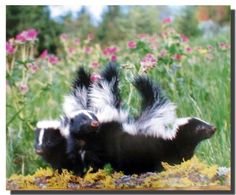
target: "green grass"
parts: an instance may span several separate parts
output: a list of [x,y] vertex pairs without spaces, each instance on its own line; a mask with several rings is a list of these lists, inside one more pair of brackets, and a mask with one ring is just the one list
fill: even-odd
[[[169,66],[159,65],[149,73],[151,77],[159,82],[169,97],[177,106],[177,112],[179,117],[196,116],[216,126],[217,130],[216,134],[210,139],[201,143],[196,151],[198,157],[210,164],[217,164],[221,166],[230,166],[230,100],[230,57],[229,50],[223,51],[219,49],[217,45],[221,41],[225,41],[229,44],[229,37],[225,34],[210,40],[195,39],[191,40],[191,46],[197,46],[205,47],[209,44],[213,45],[214,49],[211,53],[213,58],[209,60],[205,54],[198,54],[186,57],[181,63],[179,68],[176,72]],[[43,64],[40,71],[32,75],[29,79],[29,91],[25,96],[21,95],[16,85],[19,81],[23,70],[18,66],[7,78],[11,88],[7,90],[7,177],[14,173],[23,174],[33,173],[39,167],[44,167],[47,165],[34,153],[34,128],[37,121],[43,119],[55,119],[61,114],[61,104],[63,100],[63,96],[68,93],[71,81],[78,63],[72,63],[65,60],[51,68]],[[122,70],[121,87],[124,106],[131,90],[125,81],[125,74],[129,74],[126,70]],[[134,90],[131,100],[131,113],[137,113],[139,106],[139,98]],[[133,57],[137,55],[133,53]],[[188,61],[192,59],[191,63]]]

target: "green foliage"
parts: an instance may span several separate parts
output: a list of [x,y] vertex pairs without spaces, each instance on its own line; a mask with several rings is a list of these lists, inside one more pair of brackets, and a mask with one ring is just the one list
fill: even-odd
[[121,10],[119,6],[109,6],[102,16],[103,19],[98,28],[97,35],[98,39],[103,43],[105,44],[113,42],[113,43],[118,42],[118,40],[124,39],[125,35],[125,30],[123,25],[121,24],[125,21],[122,19],[124,19],[121,14]]
[[176,21],[176,25],[178,32],[179,32],[187,36],[196,36],[200,34],[201,33],[199,29],[198,28],[198,21],[196,15],[196,7],[190,6],[185,6],[179,15],[177,16]]
[[30,28],[34,28],[38,30],[39,32],[39,41],[38,48],[40,52],[46,48],[51,52],[55,52],[58,45],[59,40],[58,37],[62,32],[63,29],[59,26],[61,25],[55,22],[55,21],[50,19],[50,14],[49,10],[47,6],[16,6],[11,5],[6,7],[6,36],[7,40],[15,36],[20,32],[24,30],[26,30]]
[[112,166],[110,165],[112,164],[106,164],[103,169],[105,170],[103,171],[107,172],[105,173],[109,175],[112,174],[113,170]]
[[96,34],[98,38],[102,45],[106,45],[109,43],[119,43],[120,40],[126,40],[131,39],[138,34],[148,33],[149,34],[155,34],[160,32],[160,12],[164,12],[167,11],[166,6],[109,6],[105,12],[104,12],[102,17],[102,21],[99,25],[98,30]]
[[84,5],[78,13],[75,19],[72,17],[72,13],[68,13],[64,16],[62,17],[64,33],[71,35],[80,37],[82,39],[86,39],[88,34],[91,33],[93,33],[94,35],[95,29],[93,22],[92,24],[92,20],[91,16],[85,6]]

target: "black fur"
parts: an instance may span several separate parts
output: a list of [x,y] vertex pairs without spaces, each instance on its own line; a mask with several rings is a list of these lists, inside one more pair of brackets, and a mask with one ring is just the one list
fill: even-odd
[[73,89],[85,87],[87,90],[88,88],[89,87],[91,83],[90,76],[91,76],[89,72],[88,71],[87,73],[83,67],[79,67],[77,71],[76,70],[76,75],[74,80],[72,84],[72,87]]
[[40,132],[41,131],[43,130],[38,128],[35,131],[35,147],[36,153],[40,155],[46,162],[50,164],[53,169],[57,169],[61,173],[62,169],[66,169],[71,170],[72,164],[68,157],[66,153],[66,140],[60,133],[59,129],[51,129],[53,128],[44,129],[44,133],[42,145],[41,144],[40,146],[38,141]]
[[[203,140],[211,137],[215,131],[214,127],[195,118],[191,118],[186,124],[180,126],[174,139],[170,140],[149,136],[142,134],[131,135],[124,131],[122,123],[114,121],[110,122],[102,123],[98,126],[91,125],[93,121],[97,121],[96,115],[87,110],[92,117],[88,117],[87,114],[81,113],[74,117],[69,119],[70,129],[70,134],[68,138],[62,142],[52,140],[57,147],[49,150],[48,146],[46,147],[49,152],[47,156],[46,154],[44,159],[54,166],[54,162],[65,160],[69,170],[73,170],[75,174],[82,174],[84,169],[91,166],[96,170],[102,167],[109,162],[115,170],[123,171],[127,174],[137,173],[141,173],[149,171],[161,171],[163,168],[160,162],[167,162],[171,164],[177,164],[192,157],[196,146]],[[135,87],[141,95],[142,99],[142,110],[140,115],[146,120],[152,119],[152,112],[159,108],[169,100],[163,94],[159,86],[154,84],[147,77],[136,77],[134,84]],[[120,98],[118,85],[119,81],[119,76],[115,65],[110,63],[101,74],[102,78],[108,82],[114,82],[111,87],[115,100],[114,106],[119,110],[120,104]],[[84,87],[88,90],[91,83],[88,75],[83,69],[77,72],[77,77],[73,85],[73,89]],[[64,151],[57,157],[51,157],[49,153],[58,152]],[[47,135],[48,139],[51,137]],[[64,166],[60,165],[59,168]]]
[[203,140],[212,136],[215,131],[214,127],[194,118],[192,118],[188,123],[180,127],[175,139],[171,140],[165,140],[161,138],[157,138],[140,135],[131,135],[123,131],[122,125],[116,122],[113,122],[101,124],[99,133],[88,135],[87,144],[86,142],[85,150],[91,152],[97,155],[97,158],[101,160],[103,164],[110,163],[115,170],[124,171],[126,174],[141,173],[149,171],[161,171],[163,168],[160,162],[167,162],[171,164],[176,164],[189,159],[193,156],[196,146]]
[[[85,114],[83,113],[79,114],[72,119],[71,118],[70,125],[70,130],[69,128],[70,133],[69,137],[67,139],[67,154],[71,162],[76,166],[82,164],[83,167],[78,169],[77,172],[84,174],[83,173],[84,169],[88,168],[89,166],[93,166],[95,170],[100,164],[99,160],[95,154],[94,151],[89,152],[85,151],[85,145],[87,145],[87,141],[91,139],[89,135],[95,135],[98,130],[98,126],[99,124],[97,119],[95,115],[89,112],[88,113],[92,118],[92,119]],[[84,160],[80,155],[82,155],[78,153],[81,151],[85,152]],[[71,169],[75,170],[76,168],[75,166]]]
[[[100,163],[98,167],[107,163],[110,163],[114,169],[123,171],[127,174],[136,173],[140,173],[150,171],[161,171],[163,167],[161,164],[162,161],[172,164],[180,163],[184,160],[187,160],[193,156],[195,148],[201,141],[212,136],[215,131],[214,127],[195,118],[191,118],[187,124],[180,126],[178,132],[173,140],[169,140],[161,138],[156,138],[152,136],[147,136],[143,134],[131,135],[125,132],[123,128],[123,124],[115,121],[107,123],[100,124],[99,130],[93,131],[87,131],[87,135],[83,133],[83,139],[85,139],[86,143],[84,147],[85,151],[90,153],[96,156]],[[152,111],[158,109],[169,100],[164,96],[159,86],[155,84],[146,77],[137,77],[134,83],[134,85],[142,96],[142,106],[143,110],[140,115],[145,115],[147,114],[151,117],[146,117],[146,120],[150,120],[152,115]],[[75,123],[75,127],[72,127],[79,131],[80,127],[79,123]],[[95,166],[96,162],[94,162]]]
[[[70,135],[67,139],[67,153],[71,161],[75,164],[79,164],[81,160],[81,156],[78,155],[78,151],[85,149],[81,146],[81,142],[86,143],[86,137],[88,133],[95,133],[97,128],[90,125],[92,121],[98,121],[95,115],[87,109],[88,114],[94,119],[90,119],[87,115],[82,113],[70,119]],[[117,65],[113,63],[109,63],[106,67],[101,73],[102,79],[111,84],[111,89],[114,95],[112,98],[114,99],[114,106],[119,109],[120,103],[120,98],[118,86],[119,80],[119,74],[117,69]],[[87,74],[84,69],[80,68],[77,72],[77,76],[73,85],[73,89],[85,87],[88,91],[91,84],[88,72]],[[91,165],[95,168],[96,167],[100,167],[100,161],[94,153],[94,152],[85,151],[84,163],[83,163],[85,167]],[[89,105],[89,99],[87,103]]]
[[142,98],[141,107],[142,105],[142,111],[151,107],[155,107],[157,110],[159,106],[162,105],[168,101],[168,100],[164,95],[159,85],[158,84],[154,84],[148,77],[141,76],[137,76],[134,81],[133,84],[141,96]]

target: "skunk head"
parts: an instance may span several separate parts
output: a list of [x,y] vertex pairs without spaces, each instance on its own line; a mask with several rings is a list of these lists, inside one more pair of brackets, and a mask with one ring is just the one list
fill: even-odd
[[50,152],[64,142],[65,142],[65,138],[61,135],[60,130],[60,121],[39,121],[37,124],[37,126],[35,132],[35,152],[39,155],[44,155]]
[[[180,125],[179,128],[177,135],[177,139],[178,137],[181,141],[196,144],[200,143],[201,141],[209,138],[215,133],[216,129],[215,127],[204,121],[198,118],[194,117],[192,118],[187,118],[186,123]],[[181,120],[183,119],[178,119]]]
[[81,138],[85,135],[88,135],[89,133],[93,133],[97,131],[99,128],[99,122],[96,116],[92,112],[85,110],[80,110],[79,112],[75,113],[73,117],[70,120],[70,133],[77,138]]
[[177,128],[177,133],[175,137],[172,141],[172,143],[174,143],[176,149],[176,153],[178,154],[180,159],[179,160],[185,159],[186,160],[190,159],[194,154],[195,149],[198,144],[202,141],[209,138],[213,135],[216,130],[216,128],[208,123],[197,118],[193,117],[194,118],[188,117],[190,118],[181,118],[177,119],[175,124]]

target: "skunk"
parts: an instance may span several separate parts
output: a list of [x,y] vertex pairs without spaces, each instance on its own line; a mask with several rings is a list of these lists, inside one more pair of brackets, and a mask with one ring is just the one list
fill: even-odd
[[[35,131],[35,152],[43,158],[46,162],[50,164],[53,169],[57,169],[61,173],[62,169],[66,169],[71,170],[72,164],[66,152],[66,148],[67,142],[65,137],[60,133],[60,129],[62,125],[60,120],[54,120],[50,121],[39,121],[37,124]],[[76,166],[80,166],[79,164]]]
[[141,173],[149,171],[161,171],[163,167],[162,168],[161,162],[167,162],[171,164],[175,164],[180,163],[184,160],[190,159],[193,155],[196,146],[203,140],[211,137],[215,131],[215,128],[207,123],[197,118],[181,118],[176,120],[176,125],[178,128],[176,135],[172,140],[168,139],[158,138],[151,136],[147,136],[139,134],[135,135],[132,135],[124,131],[121,123],[115,121],[100,124],[99,130],[94,133],[88,133],[84,150],[87,152],[93,153],[103,164],[110,163],[115,170],[120,171],[124,171],[125,174]]
[[[83,67],[82,67],[77,70],[76,76],[72,84],[72,89],[70,95],[65,96],[63,106],[65,116],[62,117],[60,121],[39,121],[37,125],[35,136],[36,137],[35,144],[36,153],[42,156],[52,167],[61,171],[61,169],[66,168],[72,171],[76,174],[79,175],[83,174],[84,167],[92,166],[100,168],[103,165],[93,152],[85,151],[82,147],[87,143],[83,139],[83,132],[89,132],[95,130],[99,123],[96,117],[89,109],[97,109],[89,106],[88,94],[90,85],[91,85],[90,74],[85,71]],[[120,97],[118,87],[118,74],[115,63],[110,63],[107,67],[101,74],[103,79],[110,88],[109,89],[113,95],[112,98],[114,108],[119,108],[120,104]],[[69,124],[74,125],[80,125],[80,130],[78,134],[75,129],[71,128],[69,130]],[[87,120],[89,124],[83,123]],[[104,117],[103,120],[107,120]]]
[[117,70],[114,65],[110,65],[101,73],[102,79],[97,82],[93,83],[89,80],[89,74],[80,70],[74,83],[71,95],[66,97],[63,108],[69,122],[60,129],[61,133],[66,139],[65,155],[71,164],[68,169],[74,171],[74,173],[82,173],[85,167],[91,166],[96,169],[104,166],[105,164],[110,163],[114,169],[123,171],[127,174],[151,171],[161,171],[163,167],[161,164],[162,161],[172,164],[179,163],[192,157],[196,146],[203,140],[212,136],[216,129],[211,125],[197,118],[192,117],[184,118],[176,118],[175,105],[166,98],[162,92],[161,88],[146,77],[137,77],[134,82],[134,86],[138,91],[142,98],[142,108],[140,114],[137,118],[132,119],[127,112],[120,107],[120,100],[118,84],[119,82],[119,76]]
[[[63,106],[64,112],[70,121],[70,128],[63,128],[61,133],[65,135],[67,142],[67,154],[69,158],[74,165],[79,164],[82,160],[85,167],[93,166],[95,171],[95,167],[100,167],[100,161],[97,157],[93,152],[86,152],[83,146],[81,146],[80,142],[86,143],[86,140],[83,135],[95,131],[98,126],[100,122],[110,120],[110,115],[107,113],[110,111],[119,109],[120,105],[120,96],[118,86],[119,78],[117,69],[115,63],[110,63],[101,74],[102,81],[101,82],[106,88],[105,92],[100,91],[99,96],[108,103],[101,108],[105,110],[101,111],[99,102],[95,105],[90,102],[89,96],[90,92],[92,83],[90,79],[90,74],[86,72],[82,67],[77,72],[77,74],[72,86],[72,93],[68,96],[66,96],[64,102]],[[109,90],[110,95],[106,94]],[[99,122],[98,121],[97,117],[99,117]],[[76,169],[75,166],[72,170]],[[76,126],[77,128],[72,128]]]
[[[163,94],[160,87],[147,78],[138,76],[133,84],[140,93],[142,97],[142,110],[140,116],[134,120],[127,120],[127,117],[120,117],[121,109],[115,109],[113,105],[114,101],[108,101],[112,97],[110,87],[103,81],[92,85],[89,96],[92,105],[97,108],[96,112],[97,116],[102,115],[105,109],[110,109],[110,120],[99,122],[100,124],[95,131],[87,131],[87,137],[84,133],[82,138],[87,140],[84,147],[85,151],[91,153],[101,160],[102,164],[110,163],[115,170],[123,170],[126,174],[139,173],[150,171],[161,171],[163,167],[161,164],[162,161],[172,164],[179,163],[192,157],[196,146],[203,140],[212,136],[216,129],[211,125],[195,117],[181,118],[176,118],[175,107]],[[70,132],[73,129],[80,133],[81,123],[70,124]],[[75,120],[79,120],[84,113],[80,113]],[[91,122],[87,120],[87,125]]]

